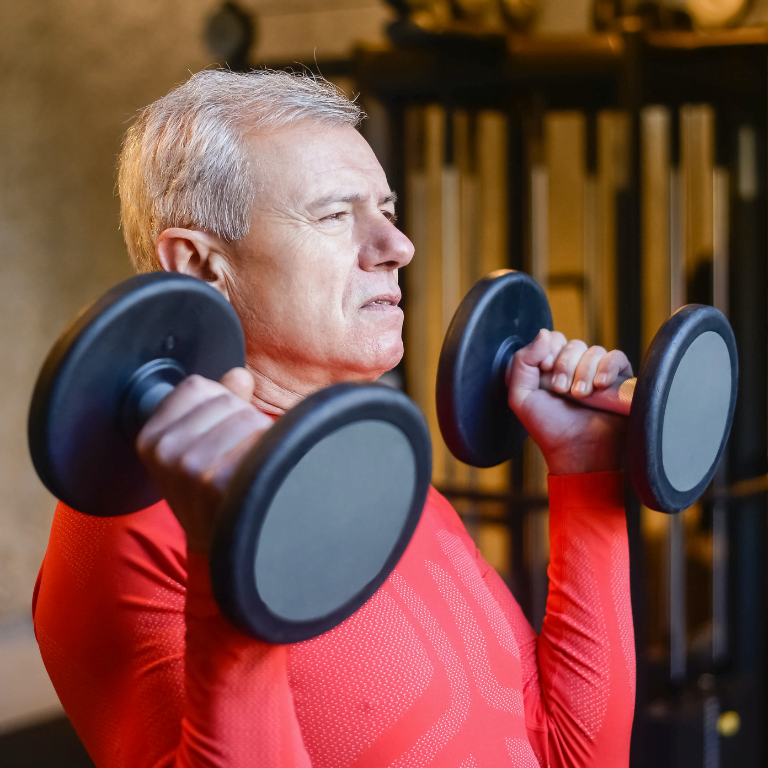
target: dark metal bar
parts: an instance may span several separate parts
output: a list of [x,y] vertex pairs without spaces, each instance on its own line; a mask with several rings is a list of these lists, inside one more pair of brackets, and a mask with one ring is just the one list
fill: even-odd
[[[728,463],[734,481],[766,472],[766,451],[768,412],[768,370],[766,360],[768,333],[766,328],[768,281],[766,266],[768,245],[766,231],[766,157],[765,142],[766,130],[765,97],[763,93],[761,107],[735,131],[737,181],[734,202],[731,253],[731,319],[740,355],[739,395],[730,444]],[[744,732],[739,741],[739,757],[746,764],[762,765],[765,755],[765,634],[766,588],[765,583],[766,501],[764,496],[743,497],[735,506],[730,532],[738,555],[733,560],[731,599],[733,619],[729,640],[733,653],[733,670],[749,682],[745,695],[742,719]]]
[[[630,148],[627,186],[618,192],[616,209],[617,255],[618,340],[635,370],[639,370],[642,326],[641,305],[641,261],[642,257],[641,226],[641,111],[644,85],[642,72],[643,42],[639,31],[626,33],[621,86],[621,105],[629,116],[629,142]],[[641,523],[641,507],[638,499],[627,483],[625,499],[630,558],[630,586],[635,627],[635,643],[637,666],[636,709],[642,713],[648,704],[646,635],[647,590],[644,570],[645,552]],[[630,766],[640,766],[644,764],[645,722],[642,716],[634,720],[630,756]]]

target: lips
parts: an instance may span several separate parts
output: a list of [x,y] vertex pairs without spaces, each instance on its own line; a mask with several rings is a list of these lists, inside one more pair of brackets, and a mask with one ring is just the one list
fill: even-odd
[[397,307],[401,299],[401,294],[399,293],[384,294],[378,295],[370,299],[362,305],[363,308],[370,307],[386,307],[388,306]]

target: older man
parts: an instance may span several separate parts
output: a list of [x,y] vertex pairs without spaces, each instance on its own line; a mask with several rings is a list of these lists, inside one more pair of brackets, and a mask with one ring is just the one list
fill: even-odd
[[271,72],[239,74],[208,71],[200,74],[143,111],[127,136],[119,170],[123,225],[128,249],[138,270],[166,269],[198,276],[223,293],[237,310],[246,333],[248,370],[234,369],[219,383],[191,377],[169,395],[138,437],[138,450],[167,500],[131,516],[90,518],[59,504],[34,599],[35,626],[42,654],[65,709],[97,765],[106,768],[165,766],[291,767],[402,766],[627,766],[634,697],[634,651],[628,583],[627,545],[619,470],[620,420],[573,406],[538,389],[539,370],[555,370],[557,388],[583,396],[629,370],[625,357],[544,331],[516,357],[510,377],[510,402],[542,449],[550,469],[551,535],[550,591],[543,631],[537,638],[504,583],[482,559],[452,508],[432,489],[413,540],[391,577],[355,615],[320,638],[290,646],[270,646],[242,635],[221,616],[209,590],[207,552],[218,501],[238,459],[284,411],[317,389],[339,381],[376,379],[402,356],[399,272],[413,257],[413,245],[394,225],[394,195],[370,147],[355,129],[362,115],[357,107],[323,81]]

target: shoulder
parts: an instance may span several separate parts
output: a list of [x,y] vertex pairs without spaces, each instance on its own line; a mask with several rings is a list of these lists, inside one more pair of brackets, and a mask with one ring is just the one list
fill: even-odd
[[162,608],[175,613],[183,608],[186,586],[186,544],[183,531],[165,502],[159,503],[133,514],[117,517],[97,517],[84,515],[59,502],[55,512],[48,546],[36,589],[34,610],[36,626],[82,628],[108,625],[112,619],[122,626],[125,615],[134,615],[137,606]]
[[430,486],[425,505],[423,515],[443,528],[447,528],[453,532],[457,532],[462,533],[469,538],[464,525],[458,514],[450,502],[432,486]]
[[421,518],[408,551],[409,559],[415,555],[422,556],[437,557],[447,534],[471,555],[472,560],[477,560],[477,551],[476,546],[460,517],[449,501],[433,487],[430,487]]

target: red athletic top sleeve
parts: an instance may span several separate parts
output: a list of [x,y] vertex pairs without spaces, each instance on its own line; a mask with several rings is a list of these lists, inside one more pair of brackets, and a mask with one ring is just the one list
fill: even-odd
[[164,502],[126,517],[93,519],[59,504],[33,599],[35,628],[43,659],[67,713],[98,768],[245,768],[368,768],[401,767],[471,768],[628,765],[635,682],[627,539],[618,472],[550,478],[551,530],[550,589],[542,634],[536,636],[503,581],[482,559],[450,504],[432,488],[414,538],[393,574],[357,613],[322,637],[289,646],[270,646],[243,635],[222,617],[211,595],[207,558],[186,554],[183,532]]

